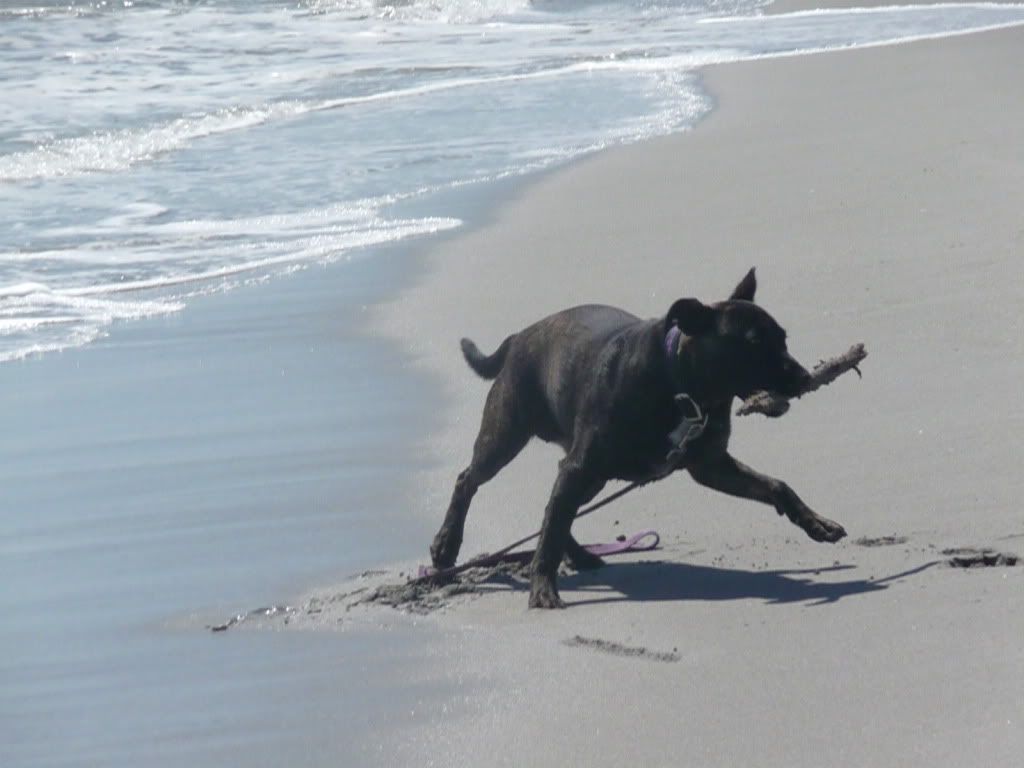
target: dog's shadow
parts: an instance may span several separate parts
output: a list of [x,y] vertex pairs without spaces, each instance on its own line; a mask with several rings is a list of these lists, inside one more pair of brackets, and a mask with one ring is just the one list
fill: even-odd
[[[638,562],[608,564],[599,569],[562,576],[559,581],[562,594],[569,607],[626,601],[707,601],[759,599],[769,604],[807,603],[814,606],[833,603],[845,597],[881,591],[888,588],[889,584],[924,571],[940,563],[934,561],[878,579],[820,580],[814,576],[856,569],[855,565],[836,565],[818,568],[757,571],[665,561],[642,561]],[[517,590],[527,590],[528,583],[517,579],[502,579],[501,584]],[[579,599],[580,592],[587,596]]]

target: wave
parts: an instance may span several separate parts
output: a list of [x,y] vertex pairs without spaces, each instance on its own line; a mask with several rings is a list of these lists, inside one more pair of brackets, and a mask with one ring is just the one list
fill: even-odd
[[58,139],[27,150],[0,157],[0,182],[21,182],[102,172],[119,172],[163,154],[185,148],[198,139],[250,128],[278,119],[291,118],[311,113],[377,103],[425,97],[439,92],[551,77],[589,70],[593,67],[569,65],[557,68],[529,73],[461,78],[409,87],[385,90],[363,95],[312,101],[284,101],[253,107],[237,107],[177,119],[155,126],[109,132],[97,132],[84,136]]
[[294,265],[304,262],[322,260],[345,251],[393,242],[411,237],[432,234],[460,226],[461,220],[449,218],[426,218],[413,220],[394,220],[347,231],[339,235],[329,236],[318,234],[291,244],[287,252],[278,255],[250,258],[230,265],[172,274],[151,278],[116,282],[69,289],[64,292],[70,296],[92,296],[164,288],[234,276],[283,265]]
[[196,139],[252,127],[276,118],[300,114],[304,106],[293,102],[282,102],[254,108],[229,108],[210,113],[184,117],[153,127],[96,133],[84,136],[59,139],[29,150],[0,157],[0,181],[15,182],[68,176],[92,172],[113,172],[126,170],[137,164],[162,154],[183,148]]
[[462,224],[455,218],[386,219],[378,215],[372,200],[287,214],[223,220],[159,221],[167,212],[163,207],[147,203],[128,205],[123,212],[89,226],[53,229],[43,233],[45,238],[74,239],[74,247],[0,254],[0,260],[10,266],[23,263],[31,269],[43,261],[75,264],[64,280],[76,280],[79,284],[49,284],[32,279],[0,286],[0,363],[86,344],[102,336],[111,323],[178,312],[189,297],[300,269],[307,264],[334,260],[357,249],[440,232]]
[[[50,140],[29,149],[0,156],[0,183],[16,183],[97,173],[122,172],[164,154],[184,149],[197,140],[318,112],[420,99],[461,89],[486,89],[508,84],[600,73],[631,72],[641,73],[684,72],[704,66],[726,62],[811,54],[833,50],[868,47],[963,34],[1018,24],[1017,20],[986,24],[981,18],[964,20],[961,27],[915,34],[909,30],[892,29],[889,37],[817,46],[795,47],[791,50],[755,52],[728,47],[655,55],[645,43],[632,50],[585,55],[579,51],[559,61],[548,61],[533,70],[466,75],[467,64],[442,68],[460,76],[337,98],[272,101],[252,106],[239,106],[184,116],[159,124]],[[863,16],[869,14],[934,14],[936,9],[950,9],[1011,12],[1024,6],[987,3],[947,4],[936,6],[894,6],[866,9],[822,9],[763,17],[753,16],[709,17],[699,20],[700,25],[777,25],[808,16]],[[306,4],[310,9],[348,8],[365,0]],[[504,0],[486,0],[482,4],[492,9],[506,5]],[[427,67],[420,74],[436,76],[438,67]],[[457,0],[458,7],[478,5]]]
[[300,4],[310,12],[318,14],[361,12],[382,19],[439,21],[453,24],[474,23],[527,11],[531,8],[531,0],[306,0]]
[[7,362],[88,343],[98,338],[102,332],[102,328],[116,320],[129,320],[176,312],[185,306],[180,302],[172,300],[143,300],[123,301],[94,297],[79,296],[39,283],[21,283],[7,286],[0,286],[0,362]]
[[639,52],[635,59],[624,58],[586,59],[530,72],[454,78],[420,85],[383,90],[367,94],[321,100],[276,102],[255,107],[239,107],[177,119],[157,126],[111,132],[98,132],[85,136],[55,140],[32,149],[0,157],[0,182],[21,182],[102,172],[120,172],[165,153],[187,148],[193,140],[250,128],[278,119],[292,118],[307,114],[373,104],[423,98],[438,93],[471,88],[487,88],[498,85],[612,71],[645,73],[687,69],[721,60],[697,54],[644,59]]
[[[1017,21],[987,25],[981,18],[963,20],[961,28],[918,34],[906,34],[895,28],[889,38],[814,47],[799,47],[783,52],[755,52],[725,47],[656,55],[647,43],[639,43],[635,50],[617,50],[613,53],[566,53],[561,60],[536,61],[531,71],[468,74],[466,62],[443,69],[459,76],[328,99],[292,99],[199,112],[157,124],[48,140],[32,148],[0,156],[0,183],[19,183],[87,174],[122,172],[167,153],[184,149],[197,140],[318,112],[418,99],[462,89],[487,89],[502,85],[586,74],[622,72],[653,73],[690,70],[707,65],[732,61],[806,54],[947,36],[1013,25]],[[820,9],[766,17],[748,16],[709,17],[698,20],[700,25],[778,25],[807,16],[837,17],[915,13],[925,15],[948,9],[1011,12],[1024,6],[983,3],[930,6],[894,6],[866,9]],[[527,7],[521,0],[418,0],[409,7],[452,8],[484,8],[496,13],[500,8]],[[370,0],[327,0],[305,3],[309,10],[327,11],[373,4]],[[437,75],[438,67],[432,66],[404,73],[405,77]],[[526,30],[535,24],[519,25]]]

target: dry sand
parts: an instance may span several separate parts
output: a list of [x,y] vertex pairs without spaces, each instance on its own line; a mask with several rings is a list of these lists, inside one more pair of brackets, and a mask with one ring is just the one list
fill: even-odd
[[[736,419],[732,447],[738,458],[788,481],[816,510],[845,524],[851,536],[838,546],[815,544],[767,507],[710,493],[682,475],[643,490],[578,524],[581,541],[599,541],[652,526],[661,532],[664,549],[561,581],[564,612],[527,611],[525,591],[498,586],[483,596],[460,597],[431,620],[447,640],[436,655],[436,677],[461,686],[441,725],[403,734],[397,765],[903,766],[1019,764],[1024,748],[1024,568],[949,568],[943,548],[974,546],[1024,550],[1021,475],[1024,361],[1024,131],[1024,28],[901,46],[726,66],[705,73],[719,108],[693,132],[602,154],[526,185],[481,228],[433,248],[427,278],[377,315],[382,332],[408,341],[417,359],[449,387],[448,428],[422,446],[439,464],[419,478],[419,513],[440,522],[455,475],[467,461],[487,387],[461,361],[456,340],[467,334],[489,351],[507,334],[556,309],[582,302],[611,302],[643,316],[660,316],[678,296],[723,297],[751,265],[759,267],[759,300],[789,330],[792,351],[808,365],[864,340],[870,352],[863,381],[848,377],[796,405],[782,420]],[[495,548],[538,525],[559,452],[535,443],[477,496],[469,517],[463,556]]]

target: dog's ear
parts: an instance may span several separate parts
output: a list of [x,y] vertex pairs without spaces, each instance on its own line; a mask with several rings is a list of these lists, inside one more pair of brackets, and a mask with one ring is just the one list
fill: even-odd
[[737,284],[728,300],[741,300],[753,302],[757,286],[755,269],[751,268],[742,280]]
[[673,324],[678,326],[681,331],[688,336],[694,336],[706,333],[712,330],[715,320],[715,310],[694,298],[684,298],[676,301],[668,311],[665,321],[666,334]]

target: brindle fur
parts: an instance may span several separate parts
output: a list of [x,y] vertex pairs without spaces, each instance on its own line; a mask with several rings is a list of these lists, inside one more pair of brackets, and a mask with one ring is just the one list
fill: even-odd
[[[768,313],[754,303],[756,278],[752,268],[727,300],[709,306],[691,298],[677,300],[662,319],[643,320],[614,307],[592,305],[576,307],[550,316],[505,339],[493,356],[484,356],[468,338],[461,342],[468,365],[483,378],[494,380],[487,397],[471,463],[457,478],[446,517],[430,548],[433,564],[440,569],[455,564],[462,541],[466,517],[474,493],[517,455],[532,437],[559,444],[565,451],[546,509],[531,572],[530,607],[564,608],[556,587],[557,568],[564,556],[577,569],[600,567],[603,561],[580,546],[570,531],[577,510],[596,496],[609,479],[633,481],[649,478],[663,466],[670,445],[667,436],[681,420],[673,395],[685,390],[709,416],[707,430],[687,447],[686,469],[697,483],[731,495],[770,504],[817,541],[836,542],[847,534],[841,525],[815,514],[785,482],[755,472],[728,454],[732,399],[769,389],[791,397],[801,392],[810,374],[787,352],[785,332]],[[665,351],[665,335],[674,323],[684,334],[678,357],[670,358]]]

